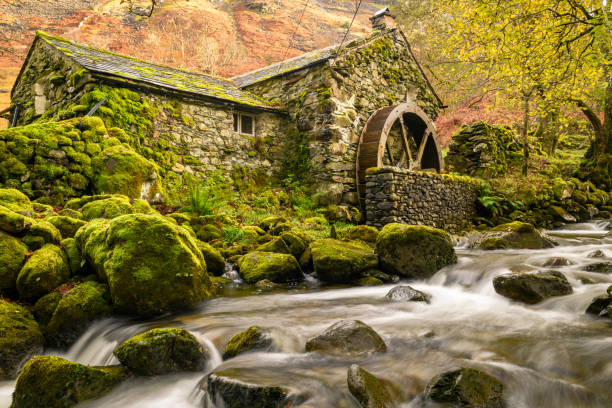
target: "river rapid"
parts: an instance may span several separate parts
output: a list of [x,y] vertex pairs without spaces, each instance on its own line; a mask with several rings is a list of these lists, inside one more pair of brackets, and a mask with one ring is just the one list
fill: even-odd
[[[506,407],[545,408],[612,407],[612,321],[584,314],[592,298],[604,293],[612,283],[612,275],[584,272],[587,264],[612,260],[612,234],[608,231],[609,221],[568,225],[564,229],[548,232],[561,244],[553,249],[482,251],[468,250],[462,242],[457,242],[458,263],[440,271],[429,280],[408,283],[413,287],[432,295],[431,303],[387,301],[384,296],[394,285],[352,288],[318,288],[315,281],[295,289],[250,291],[234,290],[230,296],[209,300],[190,313],[143,321],[115,318],[98,321],[65,353],[51,353],[88,365],[118,364],[111,350],[126,339],[154,327],[182,327],[194,334],[209,351],[208,371],[240,367],[245,377],[285,385],[309,396],[308,407],[359,407],[358,403],[349,393],[346,382],[347,368],[355,361],[375,375],[395,381],[408,396],[419,394],[433,376],[448,369],[462,366],[479,368],[498,378],[504,385]],[[102,399],[81,405],[87,407],[213,407],[200,385],[207,372],[128,379]],[[565,274],[573,287],[574,294],[549,299],[536,305],[515,303],[495,293],[491,280],[502,273],[542,269],[545,262],[552,257],[565,257],[572,265],[553,268]],[[303,352],[306,340],[341,319],[358,319],[373,327],[387,342],[388,352],[356,360]],[[248,353],[224,362],[220,357],[228,338],[252,325],[272,328],[274,339],[282,351]],[[9,407],[14,382],[0,382],[0,407]],[[419,398],[408,399],[401,407],[420,407]],[[606,258],[589,258],[596,249],[602,251]]]

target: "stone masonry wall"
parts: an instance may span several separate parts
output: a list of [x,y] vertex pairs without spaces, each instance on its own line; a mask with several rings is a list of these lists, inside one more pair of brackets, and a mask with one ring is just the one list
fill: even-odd
[[395,222],[430,226],[443,229],[453,233],[458,232],[470,226],[472,220],[476,214],[476,203],[480,190],[480,182],[475,179],[434,173],[416,172],[410,172],[404,169],[390,168],[379,169],[373,168],[367,171],[366,180],[366,224],[380,228],[386,224]]

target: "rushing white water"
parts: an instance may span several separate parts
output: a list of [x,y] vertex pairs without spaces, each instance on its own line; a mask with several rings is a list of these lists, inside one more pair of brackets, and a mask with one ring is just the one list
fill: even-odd
[[[358,407],[357,401],[349,394],[346,383],[346,370],[353,360],[303,352],[305,341],[340,319],[359,319],[372,326],[387,342],[388,352],[357,361],[368,370],[399,384],[407,395],[416,396],[434,375],[453,367],[468,366],[485,369],[505,384],[505,401],[508,407],[610,407],[612,399],[612,323],[607,319],[598,319],[583,313],[592,298],[605,292],[612,282],[612,276],[582,270],[587,264],[612,260],[612,238],[604,222],[573,225],[552,233],[561,245],[552,249],[530,250],[476,251],[458,247],[458,263],[439,272],[428,281],[410,282],[411,286],[432,295],[431,304],[390,302],[384,296],[394,285],[365,288],[301,289],[261,291],[210,300],[191,313],[150,321],[137,321],[115,318],[97,322],[66,353],[53,353],[78,362],[94,365],[116,364],[111,350],[126,339],[153,327],[184,327],[191,331],[209,351],[211,357],[205,372],[130,379],[103,398],[83,405],[89,407],[203,407],[207,397],[199,384],[214,369],[239,368],[248,376],[284,385],[311,396],[307,403],[311,407]],[[549,299],[536,305],[515,303],[495,293],[492,284],[493,277],[511,271],[545,269],[544,265],[551,257],[565,257],[571,264],[554,268],[567,276],[574,289],[574,294]],[[224,362],[219,354],[230,337],[253,324],[270,328],[281,352],[245,354]],[[9,406],[13,382],[0,383],[0,407]],[[418,399],[407,398],[404,407],[419,407]],[[595,250],[603,251],[604,258],[589,258]]]

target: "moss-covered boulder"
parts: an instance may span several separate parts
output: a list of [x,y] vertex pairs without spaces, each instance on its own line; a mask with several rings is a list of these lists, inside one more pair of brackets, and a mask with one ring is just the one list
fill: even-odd
[[25,361],[34,355],[42,353],[44,344],[44,339],[39,326],[30,312],[24,307],[0,299],[0,381],[12,379],[16,377]]
[[0,230],[10,234],[18,234],[23,232],[27,228],[31,225],[28,218],[5,207],[0,204]]
[[114,353],[121,363],[138,375],[150,376],[187,371],[199,371],[203,369],[208,358],[208,353],[192,334],[183,329],[160,329],[151,330],[131,338],[115,349]]
[[26,234],[21,238],[23,243],[27,245],[32,251],[40,248],[46,244],[52,244],[56,245],[60,243],[62,237],[60,231],[52,224],[44,220],[36,219],[27,219],[26,226]]
[[223,358],[227,359],[235,357],[240,354],[251,351],[267,351],[272,349],[273,345],[273,341],[270,330],[262,328],[258,326],[252,326],[244,331],[233,336],[229,341],[224,350]]
[[25,261],[28,249],[20,240],[0,231],[0,296],[11,297],[15,295],[16,291],[16,283],[17,277]]
[[286,245],[288,249],[290,254],[294,256],[297,260],[302,255],[308,246],[306,238],[302,235],[297,232],[288,231],[280,233],[280,238]]
[[429,303],[431,299],[431,295],[425,293],[417,290],[407,285],[403,285],[392,288],[387,294],[386,298],[390,300],[396,301],[407,302],[411,301],[414,302],[424,302]]
[[369,326],[358,320],[342,320],[327,328],[324,332],[319,335],[309,339],[306,343],[306,352],[312,352],[317,351],[330,354],[354,356],[364,356],[378,352],[386,352],[387,348],[383,339]]
[[471,368],[462,368],[443,373],[433,378],[428,385],[425,391],[426,398],[436,402],[456,407],[491,408],[504,408],[503,397],[504,386],[500,381],[488,374],[479,370]]
[[281,224],[285,224],[290,223],[288,219],[282,216],[274,216],[266,218],[260,222],[259,227],[265,231],[269,231],[273,229],[278,225]]
[[259,252],[255,251],[247,254],[241,257],[238,262],[238,266],[240,275],[247,283],[252,284],[264,279],[268,279],[276,283],[283,283],[294,282],[303,280],[303,275],[300,267],[297,261],[292,255],[268,252]]
[[124,196],[115,196],[104,199],[93,201],[86,204],[82,207],[82,212],[85,219],[90,220],[97,218],[111,219],[122,215],[131,214],[134,212],[129,199]]
[[553,296],[561,296],[571,294],[573,290],[567,279],[561,272],[555,271],[541,271],[537,272],[511,273],[500,275],[493,280],[493,285],[497,293],[508,298],[530,304],[534,304]]
[[261,245],[256,248],[256,251],[263,252],[271,252],[283,254],[290,254],[290,250],[284,240],[279,237],[277,237]]
[[32,312],[42,331],[44,332],[46,329],[47,324],[48,324],[52,317],[54,312],[62,298],[59,292],[55,291],[40,298],[33,307]]
[[362,275],[363,271],[378,267],[378,259],[371,247],[360,241],[342,241],[329,238],[314,241],[310,244],[309,249],[312,265],[319,279],[324,282],[333,283],[349,283],[360,278]]
[[195,239],[184,229],[159,216],[138,214],[131,214],[118,217],[111,220],[95,220],[79,230],[76,236],[76,241],[87,264],[95,270],[100,278],[108,283],[112,302],[116,311],[124,313],[150,316],[192,306],[210,295],[211,285],[206,269],[206,263]]
[[68,216],[61,216],[52,216],[45,218],[45,222],[46,221],[53,225],[58,229],[61,234],[61,238],[73,238],[79,228],[86,224],[86,222],[82,220],[73,218]]
[[223,257],[220,252],[209,244],[198,240],[198,247],[202,253],[205,261],[208,273],[214,276],[220,276],[224,274],[225,270],[225,261]]
[[507,249],[536,249],[551,248],[555,246],[555,242],[544,234],[540,232],[531,224],[516,221],[509,223],[500,225],[485,233],[478,244],[476,245],[476,249],[486,250]]
[[35,407],[58,408],[71,407],[88,400],[99,398],[110,391],[128,376],[127,368],[120,366],[96,367],[86,366],[57,357],[51,356],[37,356],[27,362],[18,378],[13,396],[13,402],[10,408],[31,408]]
[[352,228],[346,233],[345,238],[351,240],[358,240],[373,244],[376,242],[379,232],[375,227],[364,225],[359,225]]
[[223,238],[223,232],[218,227],[213,224],[205,224],[196,230],[196,234],[198,239],[205,242],[208,242]]
[[90,323],[94,320],[111,315],[112,309],[108,295],[108,291],[105,285],[95,282],[85,282],[73,288],[64,295],[58,303],[46,327],[45,334],[48,344],[54,347],[65,347],[74,343],[87,329]]
[[4,206],[10,210],[17,212],[21,211],[24,212],[29,212],[33,211],[33,207],[28,197],[20,191],[16,189],[6,189],[0,188],[0,205]]
[[163,192],[159,169],[156,164],[146,159],[125,145],[117,145],[106,149],[92,159],[93,185],[96,191],[100,193],[113,193],[122,194],[134,199],[141,198],[151,202],[163,202]]
[[386,225],[380,232],[376,242],[376,250],[382,270],[391,274],[420,279],[428,278],[444,267],[456,263],[457,259],[450,236],[445,231],[431,227],[392,223]]
[[67,238],[61,241],[60,245],[67,257],[70,270],[72,275],[76,275],[81,272],[83,260],[81,254],[80,250],[75,239],[73,238]]
[[17,288],[20,298],[30,302],[34,302],[44,295],[70,278],[70,269],[66,255],[58,246],[47,244],[40,249],[34,252],[24,265],[17,277]]
[[349,390],[363,408],[392,408],[397,406],[401,399],[401,394],[398,387],[388,380],[380,379],[376,377],[358,365],[353,363],[349,368],[347,374],[347,382]]

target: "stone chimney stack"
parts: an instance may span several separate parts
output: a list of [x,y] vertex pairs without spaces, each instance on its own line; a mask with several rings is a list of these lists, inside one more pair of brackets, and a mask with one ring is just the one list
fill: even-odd
[[394,17],[390,12],[389,8],[385,6],[385,8],[378,11],[373,15],[370,19],[372,26],[374,32],[386,30],[396,28],[396,25]]

